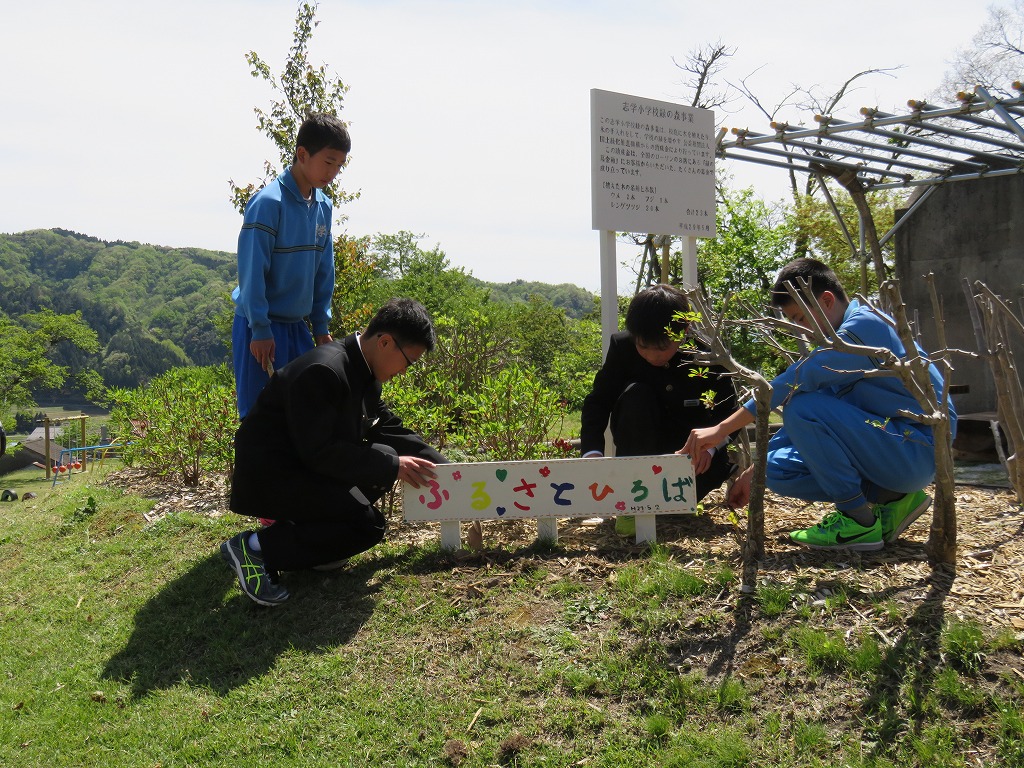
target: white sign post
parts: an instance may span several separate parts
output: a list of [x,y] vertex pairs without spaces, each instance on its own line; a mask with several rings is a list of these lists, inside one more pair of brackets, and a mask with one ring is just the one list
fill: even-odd
[[615,92],[591,89],[591,110],[592,228],[601,232],[602,324],[605,347],[611,334],[617,330],[617,306],[615,232],[622,231],[681,236],[682,241],[685,288],[696,287],[696,237],[715,237],[714,112]]

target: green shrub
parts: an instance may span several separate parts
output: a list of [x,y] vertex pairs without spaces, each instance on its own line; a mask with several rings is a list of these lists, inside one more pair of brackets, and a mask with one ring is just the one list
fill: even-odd
[[466,393],[467,417],[465,436],[470,442],[468,447],[479,446],[489,461],[513,461],[545,458],[553,455],[547,443],[548,433],[561,413],[557,397],[536,380],[531,370],[512,364],[495,375],[484,379],[477,390]]
[[236,410],[233,376],[227,365],[207,367],[185,367],[172,369],[139,388],[130,390],[118,389],[110,391],[113,404],[110,422],[117,438],[124,446],[123,458],[127,465],[141,467],[160,475],[180,474],[186,485],[196,486],[203,472],[230,472],[233,468],[233,437],[238,425]]

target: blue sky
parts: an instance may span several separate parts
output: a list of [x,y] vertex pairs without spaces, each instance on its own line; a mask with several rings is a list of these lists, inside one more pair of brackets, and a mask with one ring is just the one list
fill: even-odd
[[[343,117],[350,121],[354,147],[343,185],[363,196],[344,208],[353,235],[404,230],[425,234],[424,245],[440,244],[453,263],[486,280],[528,279],[599,287],[598,234],[590,229],[589,92],[592,87],[685,104],[683,73],[673,64],[702,43],[719,40],[738,49],[725,75],[735,82],[743,77],[767,104],[782,98],[795,85],[832,90],[852,74],[865,69],[902,66],[894,77],[874,76],[848,99],[849,109],[836,116],[853,118],[864,104],[902,112],[907,99],[930,97],[957,48],[966,45],[986,17],[987,1],[963,0],[840,3],[802,0],[782,4],[636,0],[626,2],[416,2],[412,0],[321,0],[310,59],[335,71],[351,86]],[[0,152],[7,182],[0,194],[0,233],[59,226],[99,237],[234,251],[240,219],[229,203],[227,180],[255,181],[276,149],[256,131],[252,107],[268,105],[271,95],[263,83],[250,77],[243,55],[253,49],[277,72],[291,42],[295,5],[287,0],[179,0],[175,2],[42,0],[5,5],[0,12],[4,116]],[[780,173],[733,162],[726,165],[736,185],[752,185],[770,199],[785,194]],[[766,131],[766,120],[738,101],[720,123]],[[790,109],[780,115],[794,124],[811,116]],[[628,272],[620,273],[619,291],[629,290]],[[631,257],[632,249],[620,245],[619,260]]]

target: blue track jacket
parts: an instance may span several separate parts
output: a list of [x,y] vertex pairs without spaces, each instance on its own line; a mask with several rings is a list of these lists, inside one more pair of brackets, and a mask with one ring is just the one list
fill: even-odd
[[255,194],[248,203],[238,241],[238,266],[239,284],[232,294],[237,313],[246,318],[254,340],[271,339],[270,322],[294,322],[309,318],[314,336],[327,335],[335,273],[331,231],[332,203],[320,189],[314,189],[312,205],[302,198],[289,168],[270,184]]

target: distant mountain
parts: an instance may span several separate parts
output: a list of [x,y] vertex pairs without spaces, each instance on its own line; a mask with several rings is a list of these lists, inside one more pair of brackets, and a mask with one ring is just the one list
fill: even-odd
[[519,280],[507,283],[495,283],[483,281],[470,277],[473,283],[489,290],[493,301],[526,302],[535,296],[547,301],[557,308],[563,309],[568,317],[576,319],[595,313],[598,318],[600,310],[597,295],[575,285],[567,283],[557,284]]
[[77,369],[88,365],[101,372],[108,386],[134,386],[172,367],[185,364],[208,365],[228,360],[227,338],[216,328],[215,319],[230,312],[229,295],[235,281],[235,254],[191,248],[172,248],[123,241],[107,242],[79,233],[56,229],[0,235],[0,309],[10,316],[47,308],[62,314],[81,310],[84,320],[98,333],[102,353],[89,357],[73,349],[59,351],[60,361]]
[[[81,310],[84,319],[97,334],[103,351],[91,356],[72,348],[57,350],[57,360],[76,371],[88,366],[100,372],[108,386],[134,387],[176,365],[213,365],[230,360],[228,331],[232,307],[229,296],[236,282],[236,254],[195,248],[174,248],[123,241],[108,242],[70,231],[54,229],[0,235],[0,311],[11,317],[46,308],[62,314]],[[529,302],[534,296],[564,310],[567,316],[578,319],[597,310],[596,295],[572,284],[551,284],[519,280],[509,283],[491,283],[469,278],[474,283],[489,290],[493,301]]]

